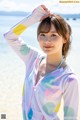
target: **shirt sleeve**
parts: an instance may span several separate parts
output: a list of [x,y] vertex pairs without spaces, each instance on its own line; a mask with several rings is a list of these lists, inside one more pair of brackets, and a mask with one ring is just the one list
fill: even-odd
[[79,99],[79,93],[78,86],[78,82],[76,78],[77,77],[75,77],[72,75],[70,75],[65,85],[64,92],[63,92],[64,106],[64,120],[79,120],[78,117],[78,113]]
[[11,28],[10,31],[9,31],[6,33],[4,35],[5,38],[9,44],[14,50],[21,59],[22,59],[26,64],[28,59],[29,61],[33,56],[35,58],[37,56],[38,52],[35,48],[33,48],[25,43],[20,37],[21,34],[30,26],[39,21],[44,14],[47,14],[44,9],[40,6],[36,8],[30,15],[25,18],[20,22]]

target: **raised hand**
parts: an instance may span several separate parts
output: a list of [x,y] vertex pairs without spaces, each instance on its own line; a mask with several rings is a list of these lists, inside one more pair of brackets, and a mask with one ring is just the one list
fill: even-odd
[[51,10],[47,10],[49,9],[44,5],[41,5],[41,7],[45,10],[47,14],[42,17],[41,20],[45,19],[47,17],[52,15],[53,14],[49,11]]
[[40,21],[41,21],[47,17],[52,15],[53,14],[49,11],[51,10],[47,10],[49,9],[44,5],[42,5],[38,6],[38,7],[34,9],[32,13],[36,20],[37,18],[39,22]]

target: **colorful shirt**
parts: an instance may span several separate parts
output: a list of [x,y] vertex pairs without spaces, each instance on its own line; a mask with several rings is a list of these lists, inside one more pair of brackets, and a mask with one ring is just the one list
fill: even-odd
[[[41,7],[38,8],[38,14],[34,11],[31,15],[27,17],[10,30],[8,33],[4,34],[5,37],[8,42],[15,51],[24,62],[26,66],[26,73],[23,90],[22,108],[23,112],[23,119],[26,120],[60,120],[58,116],[57,115],[58,112],[60,107],[61,100],[63,97],[64,103],[64,108],[63,106],[64,114],[64,120],[78,120],[77,116],[78,110],[78,104],[79,100],[78,95],[79,95],[78,90],[78,84],[76,75],[75,75],[69,67],[67,64],[66,67],[61,67],[49,73],[40,79],[36,85],[35,86],[35,81],[37,76],[38,70],[41,60],[45,57],[34,48],[26,44],[19,36],[29,25],[33,25],[32,24],[37,22],[45,12]],[[76,97],[76,101],[75,99]]]

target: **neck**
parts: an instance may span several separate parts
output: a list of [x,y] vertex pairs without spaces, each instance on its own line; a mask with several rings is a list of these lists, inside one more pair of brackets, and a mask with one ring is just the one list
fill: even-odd
[[54,68],[58,67],[58,65],[62,62],[63,58],[63,56],[61,55],[54,55],[50,54],[52,55],[47,55],[46,62],[47,65],[50,65],[56,67]]

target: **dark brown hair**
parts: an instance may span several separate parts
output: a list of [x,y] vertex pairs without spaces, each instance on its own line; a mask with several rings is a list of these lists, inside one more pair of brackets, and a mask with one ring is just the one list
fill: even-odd
[[51,27],[52,23],[53,24],[58,34],[63,37],[66,41],[67,42],[63,44],[62,50],[62,54],[64,57],[65,59],[70,48],[71,44],[70,35],[71,37],[71,29],[70,25],[59,15],[53,14],[49,17],[48,17],[41,21],[41,22],[38,27],[37,32],[37,37],[40,33],[45,32],[43,33],[48,33],[50,31]]

